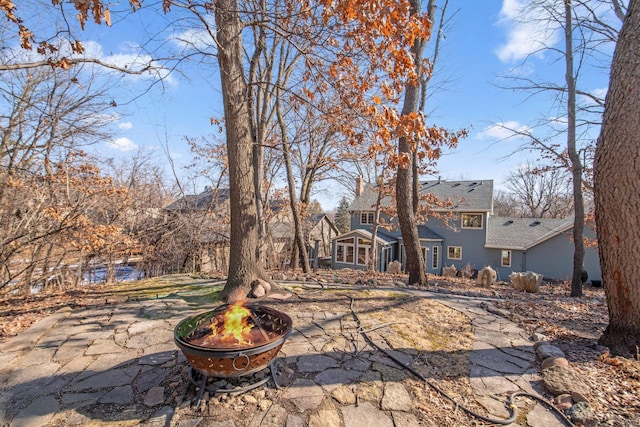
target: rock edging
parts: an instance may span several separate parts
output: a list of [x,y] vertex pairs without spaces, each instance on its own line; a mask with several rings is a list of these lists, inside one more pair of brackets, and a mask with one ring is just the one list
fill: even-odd
[[[583,378],[570,364],[566,358],[564,352],[558,347],[551,344],[543,339],[535,342],[534,347],[537,357],[540,362],[540,369],[545,389],[554,396],[554,403],[559,410],[563,411],[574,424],[587,427],[596,426],[597,422],[594,412],[589,403],[589,388]],[[544,338],[538,336],[535,338]]]

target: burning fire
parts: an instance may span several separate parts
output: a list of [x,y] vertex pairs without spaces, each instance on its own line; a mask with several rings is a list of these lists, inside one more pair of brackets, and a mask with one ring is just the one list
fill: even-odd
[[244,306],[242,301],[239,301],[228,307],[226,311],[220,316],[216,316],[213,320],[211,327],[212,329],[211,336],[215,336],[220,343],[243,345],[252,345],[251,332],[253,326],[250,322],[251,316],[251,312],[248,308]]

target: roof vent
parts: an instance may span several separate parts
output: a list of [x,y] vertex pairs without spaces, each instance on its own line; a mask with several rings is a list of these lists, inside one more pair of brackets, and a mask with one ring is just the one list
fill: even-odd
[[537,220],[533,222],[529,225],[532,227],[539,225],[540,225],[541,222]]
[[451,186],[454,187],[460,186],[460,183],[455,183]]
[[504,226],[508,225],[513,224],[514,221],[512,220],[508,220],[502,225],[506,225]]

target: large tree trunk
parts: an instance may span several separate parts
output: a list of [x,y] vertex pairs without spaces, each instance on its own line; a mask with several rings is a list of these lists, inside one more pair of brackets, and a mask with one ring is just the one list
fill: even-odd
[[609,324],[600,341],[611,349],[612,354],[634,355],[640,345],[640,252],[638,245],[640,238],[640,153],[640,69],[638,62],[640,55],[640,0],[631,0],[614,55],[602,129],[596,149],[594,172],[596,219],[601,265],[609,312]]
[[266,275],[259,260],[258,237],[258,221],[254,180],[253,147],[247,98],[248,90],[244,77],[242,43],[241,33],[242,27],[240,19],[237,13],[238,7],[237,0],[220,0],[216,1],[215,16],[217,28],[218,58],[224,107],[229,168],[231,224],[230,236],[231,240],[228,279],[220,297],[223,301],[233,301],[245,298],[250,291],[252,282],[259,278],[264,279]]
[[[400,157],[407,156],[410,161],[404,167],[400,164],[397,171],[396,190],[397,213],[406,252],[406,269],[409,275],[409,285],[427,286],[426,270],[418,235],[416,219],[414,212],[412,169],[411,165],[412,153],[416,148],[411,146],[406,137],[400,137],[398,144],[398,153]],[[406,115],[418,111],[420,95],[420,86],[415,83],[407,83],[405,93],[402,115]],[[421,82],[421,66],[424,47],[424,40],[417,38],[411,49],[418,72],[418,82]],[[412,13],[416,14],[420,12],[420,2],[416,0],[411,0]]]
[[568,154],[572,170],[573,194],[575,216],[574,220],[573,235],[574,244],[573,271],[571,289],[571,297],[582,297],[582,276],[585,250],[583,236],[585,218],[582,185],[582,177],[583,169],[579,153],[576,148],[576,80],[574,74],[573,39],[573,24],[571,0],[564,0],[565,16],[565,55],[567,94],[567,140]]

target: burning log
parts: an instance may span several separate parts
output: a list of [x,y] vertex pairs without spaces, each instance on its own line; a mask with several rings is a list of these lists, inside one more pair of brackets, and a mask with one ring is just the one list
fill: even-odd
[[251,346],[267,343],[278,336],[272,333],[270,337],[268,332],[264,330],[260,323],[251,310],[244,306],[242,300],[228,307],[224,312],[214,313],[211,318],[208,324],[203,325],[187,336],[183,338],[188,343],[199,346],[211,348],[222,348],[226,349],[235,348],[241,346]]

